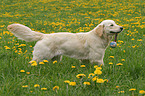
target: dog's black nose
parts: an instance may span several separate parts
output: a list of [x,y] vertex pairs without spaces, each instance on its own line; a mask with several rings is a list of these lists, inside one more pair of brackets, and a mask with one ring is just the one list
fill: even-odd
[[121,31],[123,30],[123,27],[120,27]]

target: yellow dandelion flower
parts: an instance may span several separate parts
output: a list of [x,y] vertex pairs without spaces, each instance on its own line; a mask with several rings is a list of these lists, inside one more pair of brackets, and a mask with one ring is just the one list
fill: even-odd
[[82,67],[83,67],[83,68],[87,66],[83,65],[79,66]]
[[26,88],[28,87],[28,85],[24,85],[21,87]]
[[101,67],[97,67],[96,70],[101,70],[102,68]]
[[119,88],[119,86],[116,86],[116,88]]
[[110,58],[114,58],[114,56],[110,56]]
[[69,85],[74,86],[76,86],[76,82],[70,82]]
[[94,68],[97,68],[98,66],[99,65],[95,65]]
[[90,82],[85,82],[82,84],[87,85],[91,85]]
[[71,66],[71,68],[76,68],[76,66]]
[[56,59],[54,62],[53,60],[53,64],[57,63]]
[[44,62],[39,62],[39,64],[44,64]]
[[32,63],[31,66],[37,66],[37,63]]
[[143,90],[139,90],[140,95],[141,94],[145,94],[145,91]]
[[131,40],[135,40],[133,37]]
[[114,63],[110,62],[108,63],[111,65]]
[[124,91],[120,91],[117,93],[124,93]]
[[130,91],[135,91],[136,89],[135,88],[131,88],[131,89],[128,90]]
[[132,46],[132,48],[135,48],[137,46]]
[[115,65],[121,66],[124,64],[121,63],[119,63]]
[[11,48],[7,46],[3,46],[6,48],[4,49],[9,49]]
[[99,83],[104,83],[104,80],[103,79],[99,79],[97,78],[96,82]]
[[53,88],[53,92],[55,90],[59,90],[59,86],[54,86]]
[[94,74],[101,75],[102,73],[102,71],[100,70],[96,70],[95,69]]
[[40,85],[39,84],[35,84],[34,87],[40,87]]
[[43,62],[48,62],[48,60],[43,60]]
[[138,39],[137,41],[144,41],[142,39]]
[[79,74],[75,77],[80,78],[86,77],[86,75],[84,74]]
[[37,66],[37,62],[35,61],[31,61],[28,63],[32,63],[31,66]]
[[92,81],[96,81],[98,77],[96,75],[93,79],[92,77]]
[[121,59],[121,61],[125,61],[125,59]]
[[65,80],[64,83],[70,83],[70,81],[69,80]]
[[41,90],[47,90],[47,88],[41,88]]
[[96,75],[94,73],[90,73],[88,77],[89,78],[94,78],[92,77]]
[[26,71],[24,70],[20,70],[20,72],[24,73]]
[[30,72],[26,72],[26,74],[30,74]]

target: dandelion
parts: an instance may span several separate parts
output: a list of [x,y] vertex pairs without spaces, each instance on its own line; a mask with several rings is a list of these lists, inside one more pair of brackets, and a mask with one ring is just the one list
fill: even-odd
[[24,70],[20,70],[21,73],[24,73],[26,71]]
[[134,96],[134,92],[136,89],[134,88],[132,88],[128,90],[132,92],[132,96]]
[[119,88],[119,86],[116,86],[116,88]]
[[96,75],[94,73],[90,73],[88,77],[89,78],[94,78],[92,77]]
[[110,56],[110,58],[114,58],[114,56]]
[[115,65],[121,66],[124,64],[121,63],[119,63]]
[[132,46],[132,48],[135,48],[137,46]]
[[40,85],[39,84],[35,84],[34,87],[40,87]]
[[43,60],[43,62],[48,62],[48,60]]
[[110,62],[108,63],[111,65],[114,63]]
[[30,72],[26,72],[26,74],[30,74]]
[[76,82],[70,82],[69,85],[74,86],[76,86]]
[[84,74],[79,74],[75,77],[80,78],[86,77],[86,75]]
[[47,88],[41,88],[41,90],[47,90]]
[[53,60],[53,64],[57,63],[56,59],[54,62]]
[[95,65],[94,68],[97,68],[98,66],[99,65]]
[[93,79],[92,77],[92,81],[96,81],[98,77],[96,75]]
[[87,85],[91,85],[90,82],[85,82],[82,84]]
[[28,87],[28,85],[24,85],[21,87],[26,88]]
[[121,59],[121,61],[125,61],[125,59]]
[[133,37],[131,40],[135,40]]
[[96,70],[101,70],[102,68],[101,67],[97,67]]
[[144,41],[142,39],[138,39],[137,41]]
[[76,68],[76,66],[71,66],[71,68]]
[[135,88],[131,88],[131,89],[128,90],[130,91],[135,91],[136,89]]
[[55,90],[59,90],[59,86],[54,86],[53,88],[53,92]]
[[102,71],[100,70],[96,70],[95,69],[94,74],[101,75],[102,73]]
[[44,62],[39,62],[39,64],[44,64]]
[[145,94],[145,91],[143,90],[139,90],[140,95],[141,94]]
[[35,61],[31,61],[28,63],[32,63],[31,66],[37,66],[37,62]]
[[120,91],[117,93],[124,93],[124,91]]
[[3,46],[6,48],[4,49],[9,49],[11,48],[7,46]]
[[99,79],[97,78],[96,82],[99,83],[104,83],[104,80],[103,79]]
[[87,66],[84,65],[79,66],[83,68]]
[[69,85],[70,81],[69,80],[65,80],[64,83],[68,83]]

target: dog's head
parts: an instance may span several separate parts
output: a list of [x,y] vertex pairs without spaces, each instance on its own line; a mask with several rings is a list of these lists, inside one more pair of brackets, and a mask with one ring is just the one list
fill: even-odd
[[103,21],[94,29],[97,34],[97,36],[98,34],[100,38],[103,34],[109,35],[107,36],[112,35],[112,36],[116,33],[120,33],[123,29],[123,27],[118,25],[112,20],[105,20]]

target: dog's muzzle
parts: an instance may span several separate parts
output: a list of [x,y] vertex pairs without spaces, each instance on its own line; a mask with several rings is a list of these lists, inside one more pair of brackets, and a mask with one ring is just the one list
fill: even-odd
[[112,31],[109,32],[111,33],[119,33],[123,31],[123,27],[120,27],[120,31],[116,32]]

